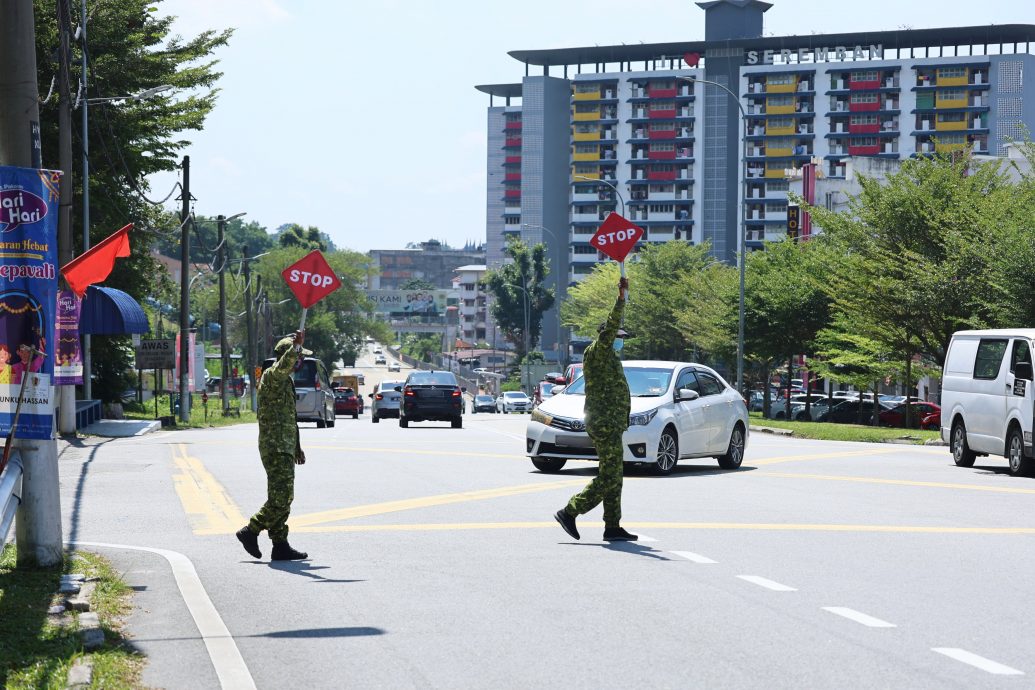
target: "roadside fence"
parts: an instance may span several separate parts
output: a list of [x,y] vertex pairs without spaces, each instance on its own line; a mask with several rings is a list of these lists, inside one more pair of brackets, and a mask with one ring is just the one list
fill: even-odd
[[0,475],[0,549],[6,541],[8,532],[14,520],[15,514],[20,503],[22,471],[22,465],[19,452],[12,449],[7,466]]

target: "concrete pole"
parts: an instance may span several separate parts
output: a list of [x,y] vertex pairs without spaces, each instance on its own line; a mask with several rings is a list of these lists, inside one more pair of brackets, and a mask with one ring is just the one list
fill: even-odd
[[[82,252],[90,248],[89,156],[88,105],[88,87],[87,34],[87,0],[82,0],[81,10],[80,39],[82,45],[81,72],[80,76],[82,96],[80,107],[82,114],[81,124],[82,152],[82,240]],[[81,337],[83,369],[83,399],[92,401],[92,361],[91,357],[92,335],[86,334]]]
[[[0,0],[0,87],[0,165],[27,167],[39,165],[37,149],[39,116],[33,4],[25,0]],[[18,566],[28,568],[59,566],[63,560],[58,464],[55,439],[42,440],[15,440],[15,447],[21,455],[23,467],[21,502],[17,512],[16,534]]]
[[256,346],[255,337],[255,331],[253,323],[253,310],[250,275],[250,258],[247,246],[243,246],[243,257],[244,295],[246,311],[247,354],[246,361],[251,410],[256,410],[257,403],[256,388],[256,381],[254,381],[255,355]]
[[189,220],[191,200],[189,170],[189,156],[184,156],[182,167],[183,172],[181,218],[181,249],[180,320],[179,335],[180,339],[179,376],[179,394],[180,398],[179,419],[185,423],[190,421],[189,386],[189,364],[190,360],[189,341],[189,273],[190,224]]
[[221,374],[220,389],[221,410],[225,412],[229,407],[228,384],[228,377],[231,371],[229,366],[226,313],[225,271],[228,261],[228,253],[225,244],[225,215],[217,216],[219,256],[218,260],[219,270],[218,280],[219,294],[220,351]]

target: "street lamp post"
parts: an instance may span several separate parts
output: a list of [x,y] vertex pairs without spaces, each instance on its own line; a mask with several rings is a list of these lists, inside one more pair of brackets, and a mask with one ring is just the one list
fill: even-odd
[[217,246],[219,251],[218,266],[220,338],[220,361],[221,365],[220,390],[221,409],[225,415],[229,407],[229,390],[227,384],[227,377],[230,370],[229,361],[229,354],[226,325],[226,309],[225,272],[229,256],[226,245],[225,236],[225,229],[228,222],[244,216],[244,212],[226,218],[222,215],[217,216],[218,232],[218,242]]
[[[82,195],[83,207],[82,214],[83,252],[90,248],[89,155],[88,120],[88,104],[104,104],[116,101],[145,99],[172,88],[169,84],[148,89],[134,95],[106,98],[89,99],[84,97],[81,101],[82,113]],[[83,395],[86,400],[92,399],[91,364],[91,336],[87,334],[82,336],[83,380]],[[87,15],[86,0],[82,0],[81,39],[84,46],[86,45]],[[87,92],[87,52],[84,48],[82,52],[82,88],[84,96]]]
[[[743,227],[738,227],[739,277],[738,341],[737,356],[737,389],[743,394],[745,390],[743,375],[744,365],[745,313],[745,272],[746,260],[745,233]],[[740,110],[742,127],[742,144],[746,152],[747,120],[747,114],[739,97],[726,86],[715,81],[692,77],[684,77],[680,76],[679,79],[691,82],[699,82],[713,85],[725,91],[733,100]],[[741,178],[743,178],[743,170],[740,170]]]

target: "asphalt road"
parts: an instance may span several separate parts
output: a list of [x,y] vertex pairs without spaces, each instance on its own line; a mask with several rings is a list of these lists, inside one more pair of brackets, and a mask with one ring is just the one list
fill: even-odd
[[308,463],[298,469],[290,541],[312,557],[296,564],[255,560],[245,554],[232,534],[265,499],[265,478],[255,450],[256,426],[158,433],[137,439],[92,439],[62,450],[61,467],[66,540],[117,545],[88,547],[113,559],[137,594],[126,632],[148,657],[147,686],[173,688],[250,687],[365,688],[690,687],[756,688],[983,687],[1026,686],[1035,670],[1032,616],[1035,479],[1009,477],[1001,459],[956,469],[946,448],[816,442],[753,433],[741,471],[723,472],[711,461],[687,461],[664,479],[635,469],[626,473],[623,525],[646,539],[630,544],[603,543],[600,508],[579,520],[582,541],[568,539],[551,517],[596,471],[591,463],[570,463],[559,475],[537,473],[523,454],[525,416],[466,415],[463,430],[432,422],[401,429],[390,420],[374,426],[366,413],[357,420],[341,417],[331,430],[301,424]]

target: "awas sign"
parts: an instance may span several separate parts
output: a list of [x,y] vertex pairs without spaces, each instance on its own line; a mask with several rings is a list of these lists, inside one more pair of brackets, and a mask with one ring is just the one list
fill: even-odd
[[638,240],[642,238],[644,233],[643,229],[617,213],[611,213],[593,236],[590,242],[594,248],[617,261],[624,261]]
[[308,308],[340,287],[341,282],[319,250],[315,250],[281,272],[283,278],[304,309]]

